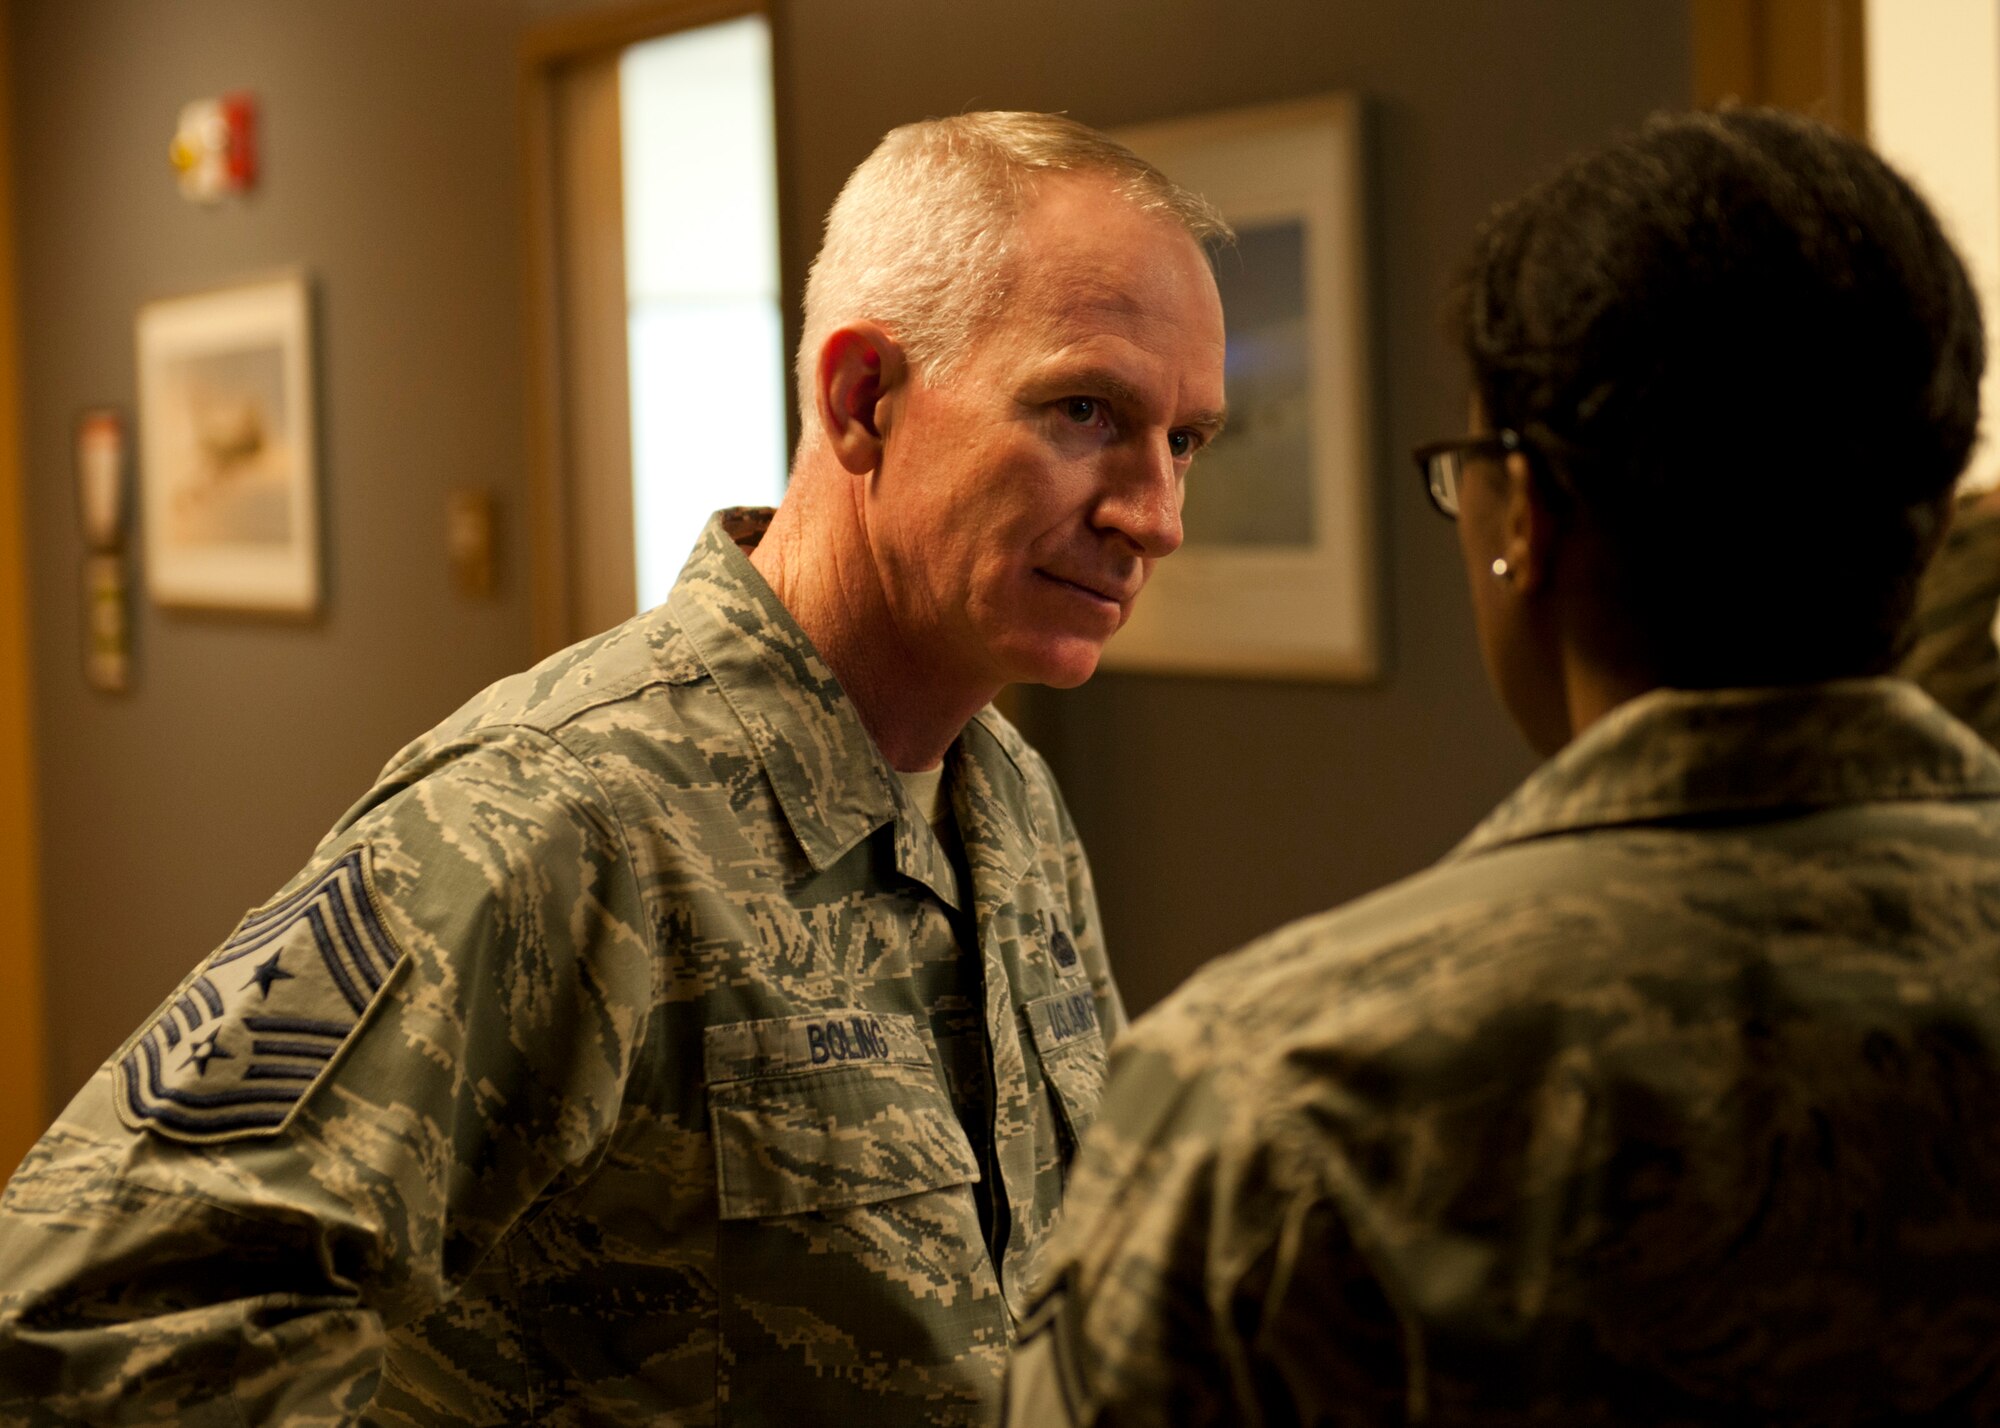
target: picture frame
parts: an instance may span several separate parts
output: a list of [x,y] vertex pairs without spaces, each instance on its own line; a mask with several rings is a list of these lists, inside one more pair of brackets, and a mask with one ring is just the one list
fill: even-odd
[[1126,627],[1107,645],[1103,665],[1113,669],[1237,677],[1366,682],[1380,675],[1372,383],[1364,231],[1360,100],[1343,93],[1118,130],[1114,137],[1217,206],[1238,232],[1238,243],[1215,254],[1228,331],[1228,429],[1213,450],[1199,455],[1190,471],[1181,550],[1157,566]]
[[136,315],[140,507],[146,590],[156,605],[308,616],[318,613],[321,596],[317,423],[314,401],[312,295],[304,274],[291,274],[148,303]]

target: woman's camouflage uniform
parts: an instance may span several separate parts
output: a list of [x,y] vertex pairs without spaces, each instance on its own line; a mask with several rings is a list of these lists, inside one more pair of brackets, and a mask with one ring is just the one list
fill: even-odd
[[[1055,1214],[1071,1139],[1093,1114],[1107,1035],[1120,1024],[1085,863],[1045,765],[989,710],[956,743],[950,775],[971,878],[969,897],[828,670],[737,548],[762,522],[737,512],[711,525],[666,605],[494,688],[400,755],[278,899],[251,914],[65,1111],[10,1182],[0,1217],[0,1423],[246,1424],[973,1423],[990,1422],[1015,1315]],[[910,958],[956,925],[975,935],[983,969],[969,1021],[984,1038],[987,1123],[962,1127]]]
[[1911,685],[1884,678],[1788,690],[1650,693],[1612,712],[1536,773],[1437,868],[1343,909],[1293,925],[1214,965],[1124,1036],[1011,1387],[1014,1424],[1812,1424],[2000,1422],[2000,756]]

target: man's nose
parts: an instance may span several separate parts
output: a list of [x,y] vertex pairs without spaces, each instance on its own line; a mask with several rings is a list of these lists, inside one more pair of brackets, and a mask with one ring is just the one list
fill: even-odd
[[1170,555],[1183,541],[1181,511],[1184,493],[1183,471],[1174,459],[1165,436],[1117,454],[1098,511],[1098,525],[1123,535],[1146,558],[1157,559]]

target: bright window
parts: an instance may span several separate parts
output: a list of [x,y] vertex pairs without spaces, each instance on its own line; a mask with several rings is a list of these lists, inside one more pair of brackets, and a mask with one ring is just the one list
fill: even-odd
[[724,506],[776,504],[787,472],[785,366],[779,298],[769,25],[762,17],[749,17],[666,36],[628,49],[619,62],[636,558],[640,609],[663,601],[710,511]]

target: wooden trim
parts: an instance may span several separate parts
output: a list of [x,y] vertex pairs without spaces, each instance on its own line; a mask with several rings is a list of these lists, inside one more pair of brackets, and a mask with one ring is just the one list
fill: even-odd
[[628,6],[562,17],[537,24],[524,32],[519,52],[525,65],[544,68],[635,44],[665,34],[753,14],[765,13],[768,7],[762,0],[643,0]]
[[1869,130],[1867,89],[1865,0],[1839,0],[1829,21],[1826,33],[1830,120],[1848,133],[1866,140]]
[[25,522],[26,495],[22,443],[12,130],[11,61],[12,3],[0,0],[0,1087],[0,1181],[6,1177],[45,1127],[45,1037],[39,906],[39,882]]
[[1760,32],[1761,5],[1758,0],[1693,0],[1692,6],[1694,105],[1708,110],[1728,101],[1748,101],[1759,89],[1757,57],[1761,49]]
[[570,601],[569,526],[563,478],[565,435],[561,409],[560,336],[562,318],[556,260],[552,82],[546,67],[524,61],[520,73],[525,302],[525,410],[528,475],[527,547],[530,555],[530,626],[533,657],[538,659],[567,645],[575,621]]
[[1692,0],[1694,103],[1705,109],[1728,103],[1774,106],[1807,113],[1858,137],[1867,131],[1863,0]]
[[558,410],[562,417],[561,494],[571,546],[567,558],[571,640],[610,629],[638,612],[633,454],[626,268],[620,54],[604,50],[563,67],[552,86],[558,341]]

